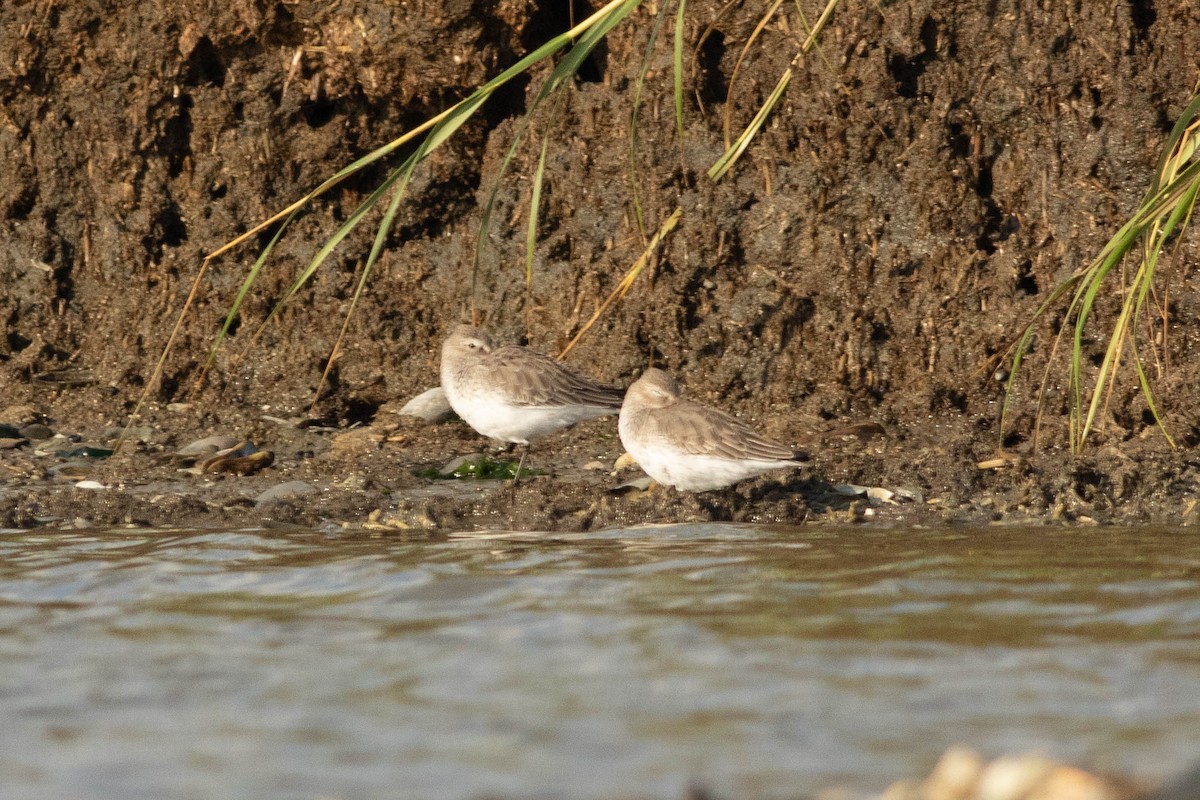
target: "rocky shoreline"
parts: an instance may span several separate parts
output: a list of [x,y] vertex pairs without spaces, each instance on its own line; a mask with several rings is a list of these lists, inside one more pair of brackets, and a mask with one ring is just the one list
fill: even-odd
[[[545,474],[523,478],[515,492],[506,480],[442,477],[467,454],[485,452],[493,459],[507,458],[456,418],[431,423],[402,412],[404,403],[387,404],[368,423],[347,425],[314,417],[245,410],[216,419],[184,403],[150,409],[146,420],[126,430],[116,425],[76,429],[25,404],[0,411],[0,527],[225,527],[272,525],[368,528],[396,532],[494,529],[568,531],[654,523],[717,521],[780,524],[954,525],[959,526],[1070,524],[1194,524],[1200,464],[1146,436],[1140,456],[1130,455],[1128,445],[1079,459],[1052,453],[1035,460],[1000,456],[961,438],[934,445],[870,421],[808,437],[812,463],[792,476],[767,475],[727,490],[695,494],[660,488],[648,492],[642,474],[624,458],[611,420],[593,420],[541,441],[529,462]],[[216,458],[219,444],[235,451]],[[123,432],[129,439],[112,455]]]
[[[797,60],[799,20],[788,5],[764,28],[753,9],[689,2],[684,34],[690,48],[682,138],[674,117],[671,36],[653,37],[664,7],[647,3],[610,33],[564,101],[552,136],[508,153],[544,75],[510,85],[415,173],[397,224],[361,294],[356,280],[374,234],[356,229],[259,338],[247,339],[383,172],[327,194],[289,230],[248,294],[203,386],[193,389],[214,339],[258,251],[251,244],[206,263],[205,256],[321,183],[333,171],[437,114],[570,24],[569,13],[534,4],[421,3],[404,11],[359,0],[221,8],[200,2],[0,8],[0,45],[15,58],[0,74],[0,164],[11,179],[0,189],[1,404],[26,408],[0,417],[10,449],[0,450],[0,525],[306,524],[557,529],[699,519],[892,524],[1190,523],[1200,478],[1191,454],[1200,442],[1200,392],[1191,376],[1200,294],[1195,290],[1196,236],[1183,235],[1163,266],[1162,337],[1141,350],[1177,451],[1158,432],[1127,361],[1082,457],[1065,452],[1065,378],[1051,357],[1052,321],[1038,331],[1002,432],[1002,353],[1052,288],[1095,257],[1149,187],[1167,132],[1189,102],[1200,11],[1194,4],[1044,7],[1034,4],[842,4],[821,37],[822,58]],[[452,485],[415,476],[487,445],[456,422],[418,426],[396,412],[437,378],[437,347],[451,325],[477,309],[497,339],[559,353],[644,253],[644,236],[675,211],[679,220],[621,301],[611,305],[571,353],[572,363],[602,381],[626,385],[651,363],[682,379],[689,396],[737,414],[771,438],[812,450],[813,464],[793,477],[758,479],[726,495],[645,497],[625,491],[612,427],[589,426],[548,440],[534,454],[548,476],[532,480],[512,499],[488,483]],[[728,137],[752,120],[785,69],[793,76],[785,97],[737,166],[720,182],[705,177]],[[218,475],[178,473],[172,453],[214,435],[255,445]],[[108,448],[128,421],[188,297],[195,299],[134,426],[139,442],[111,460],[78,447]],[[533,263],[525,274],[530,181],[544,152],[546,171]],[[1103,326],[1120,312],[1116,290],[1098,298],[1083,357],[1103,358]],[[322,377],[352,302],[356,310],[335,367]],[[20,433],[36,423],[72,439],[50,444]],[[631,152],[628,123],[640,90],[639,152]],[[845,485],[878,489],[876,498],[830,498]],[[260,507],[262,492],[297,480],[284,496]],[[481,233],[482,209],[495,199],[492,228]],[[1035,392],[1048,362],[1045,403]]]

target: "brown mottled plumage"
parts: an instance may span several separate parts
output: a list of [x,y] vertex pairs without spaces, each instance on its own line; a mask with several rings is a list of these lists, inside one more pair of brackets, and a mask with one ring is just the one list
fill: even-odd
[[521,346],[505,346],[491,351],[488,357],[469,369],[486,371],[491,382],[499,387],[512,404],[518,406],[543,407],[586,405],[618,410],[625,392],[619,388],[601,384],[575,372],[558,360]]
[[770,470],[797,466],[806,456],[790,447],[767,439],[736,418],[722,411],[680,397],[678,384],[669,374],[657,369],[649,369],[628,389],[619,420],[620,437],[627,451],[650,476],[660,483],[691,491],[702,491],[724,487]]
[[527,444],[532,440],[588,418],[616,413],[620,408],[624,392],[580,374],[561,362],[525,347],[513,346],[494,348],[486,333],[469,325],[458,325],[443,344],[441,367],[442,386],[453,409],[479,433],[502,441]]

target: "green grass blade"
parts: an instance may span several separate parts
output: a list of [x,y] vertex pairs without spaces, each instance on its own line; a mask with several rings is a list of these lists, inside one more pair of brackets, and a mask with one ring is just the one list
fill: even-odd
[[1176,446],[1175,442],[1166,427],[1157,408],[1151,388],[1140,358],[1135,349],[1133,360],[1144,399],[1155,423],[1172,448]]
[[[1200,191],[1200,160],[1192,162],[1200,137],[1196,120],[1200,115],[1200,95],[1189,103],[1168,140],[1150,188],[1136,211],[1105,244],[1096,259],[1055,288],[1051,296],[1036,309],[1015,347],[1001,414],[1002,433],[1015,383],[1034,323],[1071,290],[1063,328],[1070,324],[1073,330],[1068,366],[1069,420],[1069,439],[1073,452],[1080,450],[1094,425],[1101,406],[1111,394],[1124,346],[1128,342],[1142,393],[1158,427],[1172,444],[1162,420],[1138,349],[1134,321],[1139,319],[1156,279],[1159,256],[1173,234],[1190,222]],[[1122,277],[1120,284],[1123,299],[1086,404],[1084,400],[1084,332],[1113,270],[1141,243],[1141,259],[1128,285]]]
[[315,404],[341,351],[341,346],[358,303],[369,277],[383,250],[387,237],[392,229],[399,206],[412,173],[409,168],[393,191],[392,198],[375,235],[370,253],[361,273],[338,335],[327,361],[314,395],[313,403]]
[[[1086,414],[1082,421],[1075,447],[1076,452],[1081,449],[1084,441],[1091,430],[1111,375],[1114,371],[1122,348],[1126,340],[1135,301],[1133,294],[1127,292],[1111,335],[1094,384]],[[1086,315],[1081,313],[1077,323],[1077,333],[1082,322],[1086,320]]]
[[[742,46],[728,78],[726,96],[722,116],[723,144],[727,151],[732,147],[731,139],[733,100],[737,95],[735,90],[744,60],[763,31],[768,26],[782,4],[784,0],[773,0],[759,18],[757,23]],[[794,66],[797,60],[802,53],[798,53],[795,59],[788,65],[788,69]]]
[[299,213],[301,209],[296,209],[287,216],[258,257],[242,283],[227,313],[223,324],[215,339],[208,356],[194,384],[194,388],[198,388],[215,362],[219,350],[232,327],[249,292],[266,262],[288,226]]
[[616,8],[629,0],[611,0],[607,5],[580,23],[575,28],[548,41],[490,80],[462,101],[395,139],[379,147],[342,168],[316,188],[286,208],[209,254],[207,258],[212,259],[247,240],[276,222],[306,207],[310,202],[342,182],[346,178],[394,152],[423,133],[432,129],[463,106],[488,97],[497,89],[541,61],[551,56]]
[[[387,192],[402,177],[406,170],[402,167],[395,170],[363,201],[339,228],[318,250],[309,263],[298,275],[288,289],[260,325],[254,336],[255,339],[295,295],[312,277],[333,251],[362,221]],[[412,163],[416,160],[414,154],[406,163]]]
[[[1147,194],[1147,199],[1157,193],[1160,188],[1160,181],[1169,173],[1171,161],[1177,164],[1186,162],[1194,153],[1200,142],[1200,137],[1192,136],[1188,142],[1182,142],[1187,130],[1200,115],[1200,95],[1196,95],[1189,103],[1175,124],[1167,140],[1155,171],[1155,177]],[[1181,143],[1185,146],[1181,149]]]
[[647,244],[641,255],[618,284],[562,351],[556,357],[562,359],[568,354],[613,302],[624,298],[637,278],[651,259],[660,244],[674,229],[682,217],[682,209],[676,208],[670,216],[663,222]]
[[635,219],[640,239],[644,245],[647,240],[643,211],[638,187],[640,175],[638,169],[638,122],[642,92],[657,40],[666,15],[659,13],[651,30],[643,59],[635,81],[629,125],[628,174]]
[[1016,343],[1005,350],[1012,349],[1014,354],[1009,369],[1009,374],[1006,383],[1005,396],[1002,404],[1000,429],[1003,433],[1017,376],[1020,370],[1024,355],[1027,350],[1029,340],[1035,331],[1037,323],[1072,287],[1075,283],[1080,280],[1082,276],[1075,276],[1057,285],[1047,299],[1043,301],[1031,316],[1030,321],[1025,327],[1022,334]]
[[[1089,272],[1084,284],[1082,299],[1075,312],[1075,326],[1071,356],[1070,383],[1071,394],[1074,399],[1072,407],[1080,410],[1084,408],[1082,382],[1083,348],[1084,330],[1106,276],[1137,241],[1136,236],[1128,236],[1121,239],[1118,247],[1110,252],[1103,262]],[[1099,397],[1099,392],[1093,394],[1086,420],[1078,419],[1071,438],[1073,451],[1078,452],[1092,420]],[[1097,386],[1101,385],[1111,363],[1113,352],[1110,341],[1110,348],[1101,366]]]
[[[393,152],[425,131],[430,131],[423,148],[426,154],[440,143],[439,127],[443,133],[455,130],[499,88],[514,78],[528,71],[531,67],[556,53],[578,36],[584,35],[607,16],[629,4],[630,0],[611,0],[608,4],[567,32],[550,40],[522,58],[458,103],[414,129],[361,157],[341,169],[299,200],[252,229],[227,243],[208,256],[212,258],[238,245],[281,219],[289,218],[305,207],[314,199],[340,183],[345,179]],[[446,122],[459,120],[447,128]],[[435,142],[428,147],[432,136]]]
[[[543,83],[521,122],[500,166],[495,182],[481,211],[479,232],[477,236],[471,271],[470,290],[471,298],[475,297],[483,250],[487,239],[496,198],[509,165],[525,135],[536,111],[545,99],[565,84],[577,71],[587,57],[614,26],[623,21],[643,0],[615,0],[590,18],[593,22],[583,33]],[[561,42],[559,49],[571,40],[564,35],[556,38],[551,42]]]
[[431,130],[412,155],[398,168],[391,173],[355,210],[332,237],[326,241],[276,305],[260,328],[266,326],[281,310],[284,306],[312,277],[333,251],[362,221],[365,216],[394,185],[398,184],[395,203],[403,193],[416,167],[435,149],[443,143],[469,119],[487,99],[487,95],[476,93],[468,102],[460,104],[446,117]]
[[[552,122],[543,136],[542,144],[532,183],[529,218],[526,239],[526,286],[528,290],[532,285],[533,264],[536,247],[537,234],[540,218],[540,205],[548,147],[550,140],[549,131],[554,126]],[[560,103],[556,101],[551,114],[552,121],[557,118]],[[558,97],[562,97],[561,92]]]
[[[841,0],[829,0],[817,21],[809,32],[799,52],[777,82],[776,87],[747,127],[732,144],[728,146],[723,154],[707,173],[711,180],[720,180],[737,161],[748,147],[781,97],[791,79],[796,64],[802,56],[811,50],[815,45],[820,34],[831,18]],[[769,8],[764,20],[778,8],[779,2],[774,2]],[[728,113],[726,113],[726,135],[728,138]],[[801,11],[800,15],[802,22],[807,23]],[[765,23],[760,21],[760,28]]]
[[674,95],[677,136],[682,153],[684,134],[683,73],[683,50],[684,28],[687,0],[679,0],[674,34],[673,57],[673,69]]
[[780,78],[771,94],[750,123],[733,144],[709,170],[707,174],[709,178],[715,181],[720,180],[736,162],[746,149],[786,90],[792,76],[792,69],[789,67]]
[[806,53],[814,47],[819,36],[830,20],[838,5],[841,0],[829,0],[818,19],[809,32],[802,46],[802,52]]

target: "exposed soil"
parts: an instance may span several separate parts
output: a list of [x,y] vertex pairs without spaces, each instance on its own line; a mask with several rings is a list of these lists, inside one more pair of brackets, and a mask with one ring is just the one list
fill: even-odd
[[[98,492],[48,478],[59,445],[0,450],[0,527],[66,524],[216,525],[281,522],[570,529],[648,521],[870,519],[911,523],[1063,520],[1188,522],[1197,496],[1200,388],[1191,378],[1200,340],[1196,237],[1187,235],[1163,263],[1169,332],[1152,375],[1177,450],[1156,432],[1129,367],[1085,456],[1065,453],[1066,404],[1061,381],[1051,377],[1037,453],[1032,441],[1037,386],[1054,337],[1048,326],[1031,356],[1008,429],[998,430],[1003,389],[992,361],[1055,284],[1092,259],[1143,196],[1166,136],[1199,77],[1200,5],[1194,3],[842,2],[815,55],[800,62],[783,101],[737,167],[716,184],[704,172],[721,155],[724,99],[732,88],[735,135],[759,108],[800,46],[799,22],[791,3],[738,61],[762,9],[698,0],[687,3],[687,52],[712,25],[687,71],[684,143],[675,136],[670,49],[674,4],[645,4],[591,56],[554,120],[540,112],[501,183],[473,300],[498,337],[555,352],[568,342],[644,249],[635,223],[633,181],[650,232],[677,207],[683,218],[628,296],[607,311],[569,358],[601,379],[626,383],[651,362],[681,376],[689,395],[735,412],[815,453],[811,468],[708,495],[617,493],[615,424],[601,420],[544,441],[533,459],[553,473],[517,488],[432,482],[413,474],[485,445],[459,421],[429,426],[395,414],[402,401],[437,383],[437,348],[444,331],[472,308],[471,265],[483,206],[546,69],[502,91],[421,169],[351,323],[345,348],[313,411],[309,411],[374,231],[352,233],[315,279],[254,342],[251,335],[309,258],[385,174],[372,169],[319,201],[281,243],[202,388],[191,391],[226,310],[265,237],[214,261],[139,421],[147,441],[97,466]],[[0,424],[37,420],[92,442],[109,441],[142,392],[205,255],[321,183],[333,171],[440,111],[571,23],[566,3],[498,2],[144,2],[20,0],[0,5],[0,321]],[[181,476],[160,454],[212,433],[237,433],[276,453],[274,466],[250,478]],[[524,256],[530,182],[547,129],[546,183],[532,283],[526,288]],[[918,501],[896,506],[827,503],[831,483],[914,489]],[[634,165],[627,132],[638,75],[658,9],[665,16],[643,92]],[[252,499],[270,485],[299,478],[325,490],[258,507]],[[995,469],[978,468],[1002,447],[1012,461]],[[47,383],[68,367],[89,380]],[[1112,320],[1115,301],[1103,301],[1098,318]]]

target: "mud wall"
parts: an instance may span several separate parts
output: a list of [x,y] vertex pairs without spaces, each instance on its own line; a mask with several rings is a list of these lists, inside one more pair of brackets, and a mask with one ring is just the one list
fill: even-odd
[[[678,206],[683,220],[629,296],[604,316],[572,357],[606,379],[628,379],[651,360],[683,374],[691,392],[741,411],[788,416],[799,431],[862,418],[993,446],[1001,390],[986,365],[1050,288],[1092,258],[1145,192],[1163,141],[1199,76],[1200,6],[1193,3],[923,2],[883,3],[849,0],[838,9],[816,55],[803,59],[783,101],[738,167],[717,184],[704,175],[722,151],[723,106],[732,82],[734,133],[750,119],[798,50],[801,32],[794,9],[767,27],[733,74],[761,10],[748,4],[719,15],[723,2],[689,2],[687,26],[689,55],[685,136],[675,136],[668,23],[659,34],[639,113],[640,146],[631,167],[628,134],[636,78],[657,18],[648,2],[590,60],[554,120],[542,115],[502,181],[473,301],[503,338],[527,338],[548,351],[566,343],[643,250],[633,207],[634,184],[650,230]],[[205,254],[310,190],[334,170],[436,113],[590,10],[585,3],[464,2],[117,2],[37,0],[0,6],[0,321],[0,385],[16,401],[35,395],[32,375],[69,364],[93,370],[99,383],[53,399],[118,418],[139,394]],[[326,402],[368,416],[379,403],[435,384],[437,337],[472,305],[470,274],[482,203],[496,184],[500,164],[545,69],[496,96],[483,114],[423,167],[354,320]],[[341,325],[372,232],[351,235],[310,288],[248,348],[248,337],[316,249],[384,174],[372,169],[316,204],[281,244],[199,402],[288,406],[308,403]],[[265,239],[213,262],[154,398],[174,400],[188,389],[238,285]],[[1169,259],[1171,332],[1160,390],[1188,439],[1199,403],[1187,375],[1199,331],[1193,271],[1198,249],[1192,236]],[[523,258],[530,181],[543,135],[549,136],[544,203],[532,283],[527,289]],[[1137,434],[1147,422],[1131,383],[1111,405],[1121,430]],[[1022,402],[1012,446],[1020,445],[1033,407]]]

